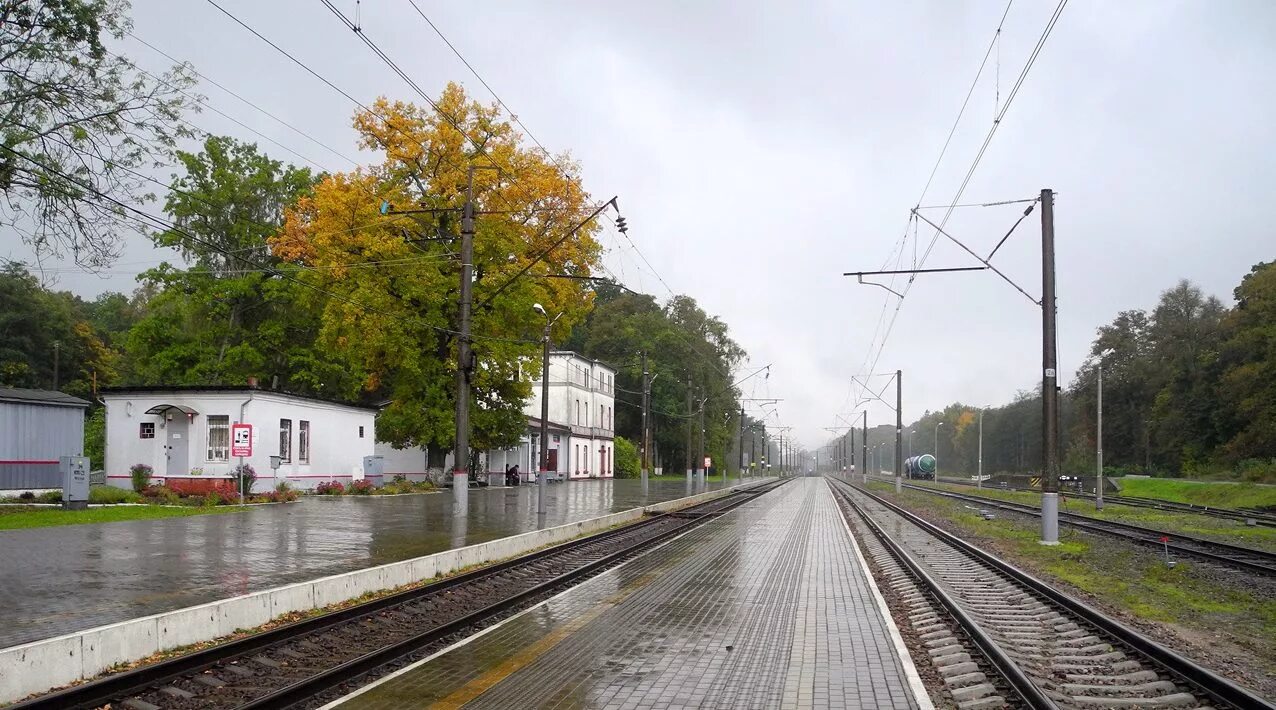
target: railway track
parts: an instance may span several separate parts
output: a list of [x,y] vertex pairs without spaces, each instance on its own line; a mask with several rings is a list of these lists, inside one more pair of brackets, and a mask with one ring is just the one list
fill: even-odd
[[490,625],[784,484],[778,482],[733,493],[712,501],[569,542],[403,592],[77,686],[10,706],[12,710],[65,710],[111,707],[135,710],[236,709],[315,707]]
[[[1276,527],[1276,514],[1254,509],[1216,507],[1134,496],[1109,495],[1104,496],[1105,503],[1152,509],[1195,514],[1221,518],[1259,526]],[[991,490],[1004,490],[1041,493],[1039,489],[1013,486],[984,486]],[[975,487],[976,484],[964,479],[941,478],[938,482],[958,485]],[[1069,496],[1093,501],[1096,497],[1094,494],[1069,490],[1065,493]]]
[[[1178,533],[1159,530],[1060,511],[1059,522],[1085,531],[1118,537],[1144,545],[1168,550],[1180,555],[1206,560],[1220,565],[1264,575],[1276,575],[1276,553],[1198,538]],[[1042,514],[1037,506],[994,499],[983,496],[962,494],[921,485],[905,484],[906,488],[979,505],[982,509],[991,508],[1038,517]]]
[[916,660],[934,667],[954,708],[1004,707],[1049,708],[1276,708],[1262,698],[970,544],[867,491],[830,479],[830,486],[883,580],[907,607],[898,622],[909,626],[927,651]]

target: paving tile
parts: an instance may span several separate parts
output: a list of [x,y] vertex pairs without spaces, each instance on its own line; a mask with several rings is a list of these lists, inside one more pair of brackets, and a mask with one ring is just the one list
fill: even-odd
[[769,708],[918,707],[908,692],[903,670],[825,482],[819,479],[799,479],[430,661],[345,701],[343,710],[437,706],[477,708]]

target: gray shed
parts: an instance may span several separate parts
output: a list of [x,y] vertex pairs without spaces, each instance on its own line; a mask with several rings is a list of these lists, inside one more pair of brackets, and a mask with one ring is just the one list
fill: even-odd
[[83,454],[85,414],[90,402],[56,391],[0,387],[0,489],[40,489],[61,487],[58,462],[60,456]]

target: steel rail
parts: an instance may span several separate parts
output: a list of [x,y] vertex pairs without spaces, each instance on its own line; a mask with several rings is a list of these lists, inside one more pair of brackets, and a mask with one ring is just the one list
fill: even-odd
[[1058,706],[983,629],[942,586],[905,550],[859,507],[845,490],[834,485],[833,490],[850,505],[889,552],[926,590],[943,607],[1023,702],[1034,710],[1057,710]]
[[[1252,520],[1257,526],[1276,527],[1276,515],[1259,510],[1250,510],[1239,508],[1218,507],[1138,496],[1105,495],[1105,503],[1160,510],[1198,514],[1243,522]],[[1018,486],[984,486],[985,490],[996,490],[1040,493],[1040,489]],[[944,477],[935,482],[973,487],[977,484],[968,480]],[[1095,494],[1082,491],[1060,491],[1068,496],[1090,500],[1095,500]]]
[[[1276,554],[1262,550],[1223,543],[1174,532],[1163,531],[1115,521],[1103,520],[1073,513],[1059,512],[1060,521],[1078,529],[1115,536],[1149,546],[1164,547],[1182,554],[1193,556],[1221,564],[1269,575],[1276,575]],[[961,494],[925,486],[907,484],[906,488],[995,508],[1040,517],[1040,508],[1026,504],[999,500],[982,496]],[[1191,544],[1185,545],[1160,538],[1176,539]],[[1238,556],[1257,558],[1262,562],[1255,562]],[[1205,549],[1198,549],[1190,545],[1197,545]]]
[[746,502],[750,497],[737,501],[732,505],[711,511],[698,516],[685,518],[687,522],[651,538],[638,541],[616,552],[527,589],[460,618],[319,673],[240,706],[237,710],[276,710],[288,708],[311,699],[411,653],[417,649],[445,638],[508,610],[511,604],[517,604],[571,583],[596,571],[697,526]]
[[1214,699],[1238,708],[1276,710],[1276,706],[1242,687],[1062,592],[1043,581],[983,550],[934,525],[917,515],[857,485],[843,483],[882,505],[938,539],[1004,574],[1090,624],[1097,629],[1115,638],[1195,688]]
[[[354,606],[296,622],[149,665],[115,674],[8,706],[8,710],[87,710],[107,705],[120,698],[139,694],[181,678],[204,671],[230,659],[252,655],[266,649],[407,603],[579,548],[633,532],[669,519],[677,519],[699,507],[717,505],[732,497],[740,497],[736,503],[719,509],[724,512],[775,488],[777,484],[739,490],[728,495],[678,511],[651,516],[634,523],[573,540],[414,588],[399,592]],[[672,529],[680,530],[701,520],[703,516]],[[710,517],[720,511],[716,509],[704,514]]]

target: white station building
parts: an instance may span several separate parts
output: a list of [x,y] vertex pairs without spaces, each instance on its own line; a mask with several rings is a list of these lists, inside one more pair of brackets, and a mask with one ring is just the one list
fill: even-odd
[[[549,381],[549,472],[558,480],[574,479],[611,478],[614,474],[614,368],[569,351],[555,351],[550,354]],[[532,378],[532,394],[524,406],[528,428],[516,448],[486,452],[481,461],[490,485],[503,485],[505,469],[517,465],[524,481],[533,482],[539,461],[542,382],[539,369],[535,372],[524,372]],[[386,475],[402,474],[413,480],[429,477],[439,481],[451,465],[452,457],[449,453],[442,468],[431,470],[427,464],[425,451],[421,448],[395,449],[388,444],[378,443],[377,454],[383,456]]]
[[[248,386],[160,386],[105,389],[101,396],[106,406],[105,467],[107,483],[126,488],[131,486],[130,467],[140,463],[153,467],[153,480],[187,492],[200,493],[232,487],[231,471],[241,462],[251,465],[257,474],[256,491],[267,491],[283,480],[296,488],[309,489],[324,481],[350,482],[364,477],[364,457],[374,455],[376,409]],[[279,456],[279,468],[271,469],[271,456]]]

